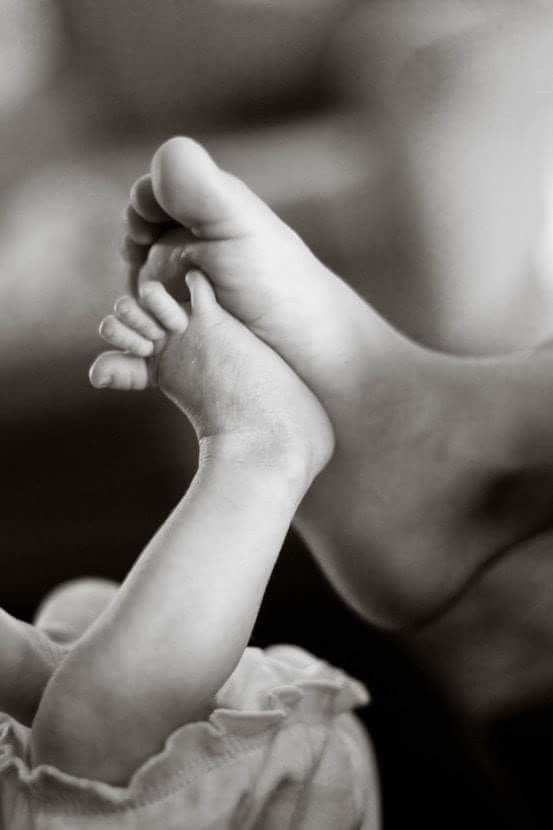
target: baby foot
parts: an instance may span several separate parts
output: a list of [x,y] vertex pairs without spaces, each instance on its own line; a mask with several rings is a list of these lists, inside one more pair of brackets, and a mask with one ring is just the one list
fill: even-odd
[[22,723],[31,724],[45,686],[54,670],[65,655],[67,648],[60,644],[53,642],[47,634],[24,622],[16,619],[0,609],[0,711],[8,713]]
[[[369,333],[366,324],[366,308],[358,296],[318,260],[297,235],[239,180],[219,169],[203,148],[191,139],[175,138],[163,145],[154,156],[151,175],[136,183],[128,216],[129,240],[126,246],[148,254],[148,260],[141,273],[141,282],[152,277],[172,286],[182,280],[184,271],[197,267],[209,276],[215,288],[219,303],[285,358],[305,380],[334,395],[344,372],[356,371],[350,360],[359,342],[377,349],[381,333],[386,332],[386,346],[399,348],[402,341],[376,315]],[[148,249],[148,245],[167,229],[167,222],[179,225]],[[335,374],[332,384],[327,383],[333,369]],[[349,382],[344,384],[344,393],[349,394]],[[154,215],[155,221],[145,222]]]
[[93,386],[127,390],[157,386],[190,418],[203,451],[215,441],[227,451],[238,450],[272,464],[283,460],[294,463],[291,473],[299,474],[304,491],[328,460],[333,449],[333,436],[329,420],[315,397],[279,356],[219,306],[209,281],[199,271],[190,271],[186,278],[191,300],[186,307],[176,302],[159,282],[149,282],[142,287],[140,303],[128,296],[116,302],[115,313],[101,321],[100,332],[110,344],[125,351],[107,352],[100,355],[91,368],[90,379]]
[[[497,407],[497,400],[510,400],[520,381],[496,365],[441,357],[418,347],[397,333],[335,275],[322,265],[298,238],[246,186],[218,168],[202,148],[189,139],[171,139],[155,155],[150,176],[140,179],[132,190],[129,214],[129,247],[143,245],[142,285],[153,277],[178,283],[187,267],[199,267],[211,278],[219,302],[283,357],[318,396],[334,424],[337,444],[333,461],[308,494],[298,515],[298,525],[329,576],[348,601],[365,615],[385,625],[418,621],[436,613],[463,590],[481,567],[511,543],[544,522],[544,499],[536,499],[522,517],[511,509],[521,459],[514,447],[514,407]],[[146,246],[177,221],[183,228],[163,234],[147,253]]]
[[89,628],[104,611],[115,597],[119,586],[113,581],[97,577],[82,577],[59,584],[44,597],[34,617],[34,627],[49,637],[50,641],[65,646],[72,646]]
[[22,723],[30,725],[35,715],[45,687],[51,676],[74,644],[107,606],[116,592],[116,585],[104,579],[80,579],[60,585],[44,599],[31,625],[15,618],[0,609],[0,711],[8,713]]

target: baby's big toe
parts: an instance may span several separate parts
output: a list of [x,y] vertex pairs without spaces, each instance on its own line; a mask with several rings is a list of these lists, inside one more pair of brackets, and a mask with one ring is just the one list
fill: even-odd
[[261,215],[267,215],[268,209],[243,183],[221,170],[202,146],[190,138],[176,137],[164,143],[153,156],[151,170],[153,191],[160,205],[175,220],[191,230],[200,238],[211,239],[231,238],[248,231]]

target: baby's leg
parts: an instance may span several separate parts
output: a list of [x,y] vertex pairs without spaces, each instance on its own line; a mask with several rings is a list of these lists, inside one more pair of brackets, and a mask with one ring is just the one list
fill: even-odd
[[342,74],[345,88],[358,108],[380,113],[382,134],[387,146],[403,227],[395,239],[409,240],[402,268],[368,277],[363,291],[394,323],[423,343],[446,350],[471,353],[490,353],[535,344],[549,332],[553,295],[537,262],[544,222],[545,198],[550,171],[553,116],[553,11],[542,4],[459,2],[455,0],[387,0],[361,8],[344,34]]
[[[154,382],[190,417],[200,442],[200,466],[191,488],[136,563],[113,602],[71,652],[47,687],[33,726],[34,759],[83,776],[124,784],[139,764],[162,747],[171,731],[189,721],[207,717],[215,694],[230,675],[247,644],[266,584],[299,501],[331,453],[333,440],[330,425],[318,401],[280,358],[219,306],[208,281],[197,272],[188,276],[192,305],[187,312],[158,284],[151,284],[143,294],[141,307],[129,299],[118,304],[118,316],[105,321],[101,330],[114,346],[125,344],[131,353],[112,352],[102,355],[90,370],[94,386],[133,389]],[[164,332],[155,342],[146,340],[147,328]]]

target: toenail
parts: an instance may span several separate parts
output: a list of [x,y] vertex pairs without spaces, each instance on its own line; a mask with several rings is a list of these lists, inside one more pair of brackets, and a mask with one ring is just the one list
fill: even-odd
[[117,313],[125,313],[130,310],[129,298],[123,297],[117,300],[114,307],[114,311]]
[[111,386],[113,380],[111,375],[107,375],[102,377],[101,377],[99,381],[95,384],[97,389],[98,388],[103,388]]
[[103,320],[100,326],[100,334],[104,337],[110,338],[114,335],[115,331],[114,323],[112,318],[108,317]]

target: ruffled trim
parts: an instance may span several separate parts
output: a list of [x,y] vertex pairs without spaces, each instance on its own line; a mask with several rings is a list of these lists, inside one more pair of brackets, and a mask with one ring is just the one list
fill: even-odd
[[18,787],[29,790],[32,797],[58,809],[64,804],[68,807],[78,799],[79,810],[98,812],[135,808],[158,801],[211,770],[254,750],[271,739],[272,735],[295,723],[311,724],[327,722],[368,702],[369,697],[364,687],[344,673],[315,658],[303,650],[290,646],[276,646],[264,651],[248,648],[235,671],[217,695],[214,709],[208,721],[189,723],[179,728],[169,737],[160,753],[147,760],[133,775],[127,787],[117,787],[100,782],[76,777],[48,765],[30,768],[28,756],[30,730],[7,716],[0,714],[0,777],[14,777]]

